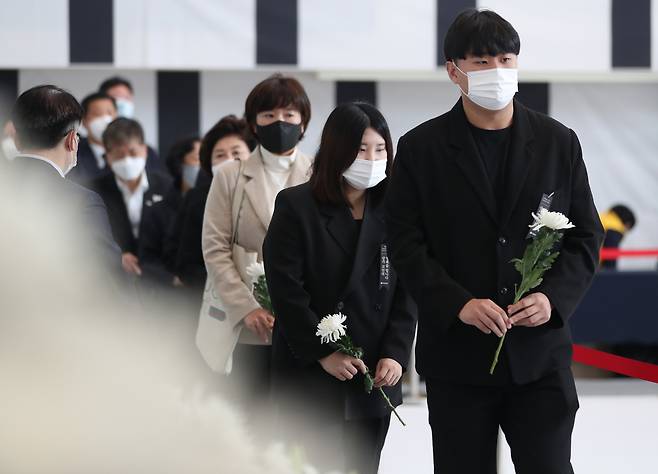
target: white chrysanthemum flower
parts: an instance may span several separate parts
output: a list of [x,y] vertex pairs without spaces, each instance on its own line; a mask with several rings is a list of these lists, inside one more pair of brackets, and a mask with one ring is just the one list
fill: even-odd
[[265,275],[264,266],[262,262],[255,262],[246,267],[246,273],[251,279],[253,283],[256,283],[261,276]]
[[317,336],[321,337],[322,343],[326,343],[330,342],[334,343],[346,334],[346,327],[343,323],[346,321],[346,316],[339,312],[339,313],[326,316],[318,323],[316,335]]
[[533,213],[532,215],[535,220],[530,226],[532,230],[537,231],[544,227],[554,230],[563,230],[573,228],[575,227],[564,214],[557,212],[551,212],[542,208],[538,214]]

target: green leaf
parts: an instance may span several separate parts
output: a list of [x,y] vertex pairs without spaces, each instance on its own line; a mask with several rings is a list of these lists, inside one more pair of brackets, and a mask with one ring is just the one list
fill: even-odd
[[374,387],[374,380],[370,374],[366,373],[364,377],[364,384],[366,393],[370,394],[372,391]]

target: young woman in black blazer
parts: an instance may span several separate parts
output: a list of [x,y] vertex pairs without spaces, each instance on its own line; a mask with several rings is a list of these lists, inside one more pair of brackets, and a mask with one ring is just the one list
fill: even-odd
[[[323,468],[353,470],[363,474],[376,473],[390,418],[389,410],[379,393],[366,394],[362,375],[368,367],[378,387],[384,387],[394,406],[402,402],[400,379],[409,359],[415,328],[415,310],[407,293],[399,283],[395,271],[388,266],[388,244],[383,217],[383,197],[392,161],[392,144],[387,124],[379,111],[368,104],[353,103],[338,106],[329,117],[323,131],[320,147],[314,162],[310,182],[282,191],[277,197],[274,214],[263,247],[266,274],[276,320],[273,333],[272,394],[286,438],[291,442],[301,444],[311,462]],[[340,353],[316,336],[316,325],[325,315],[340,312],[347,316],[347,331],[356,344],[365,350],[363,361]]]

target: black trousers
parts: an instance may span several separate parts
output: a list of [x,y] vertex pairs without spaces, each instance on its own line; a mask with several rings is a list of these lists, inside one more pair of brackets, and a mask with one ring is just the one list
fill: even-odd
[[250,432],[258,441],[267,442],[270,435],[271,423],[270,383],[271,373],[270,367],[271,353],[271,346],[242,344],[238,343],[233,354],[233,366],[231,374],[225,377],[225,392],[229,400],[242,410],[245,417],[245,421]]
[[432,430],[434,462],[434,472],[442,474],[496,474],[497,441],[499,426],[503,431],[511,449],[512,458],[517,474],[573,474],[570,460],[571,452],[571,439],[576,413],[579,406],[574,380],[570,369],[558,371],[530,384],[495,387],[461,385],[430,378],[426,380],[430,423]]

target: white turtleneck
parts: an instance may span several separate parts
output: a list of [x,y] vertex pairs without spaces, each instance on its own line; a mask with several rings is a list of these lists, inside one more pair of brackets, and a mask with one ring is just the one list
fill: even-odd
[[292,167],[297,157],[297,147],[290,156],[275,155],[260,145],[260,149],[264,164],[265,174],[272,184],[277,194],[284,189],[290,175]]

